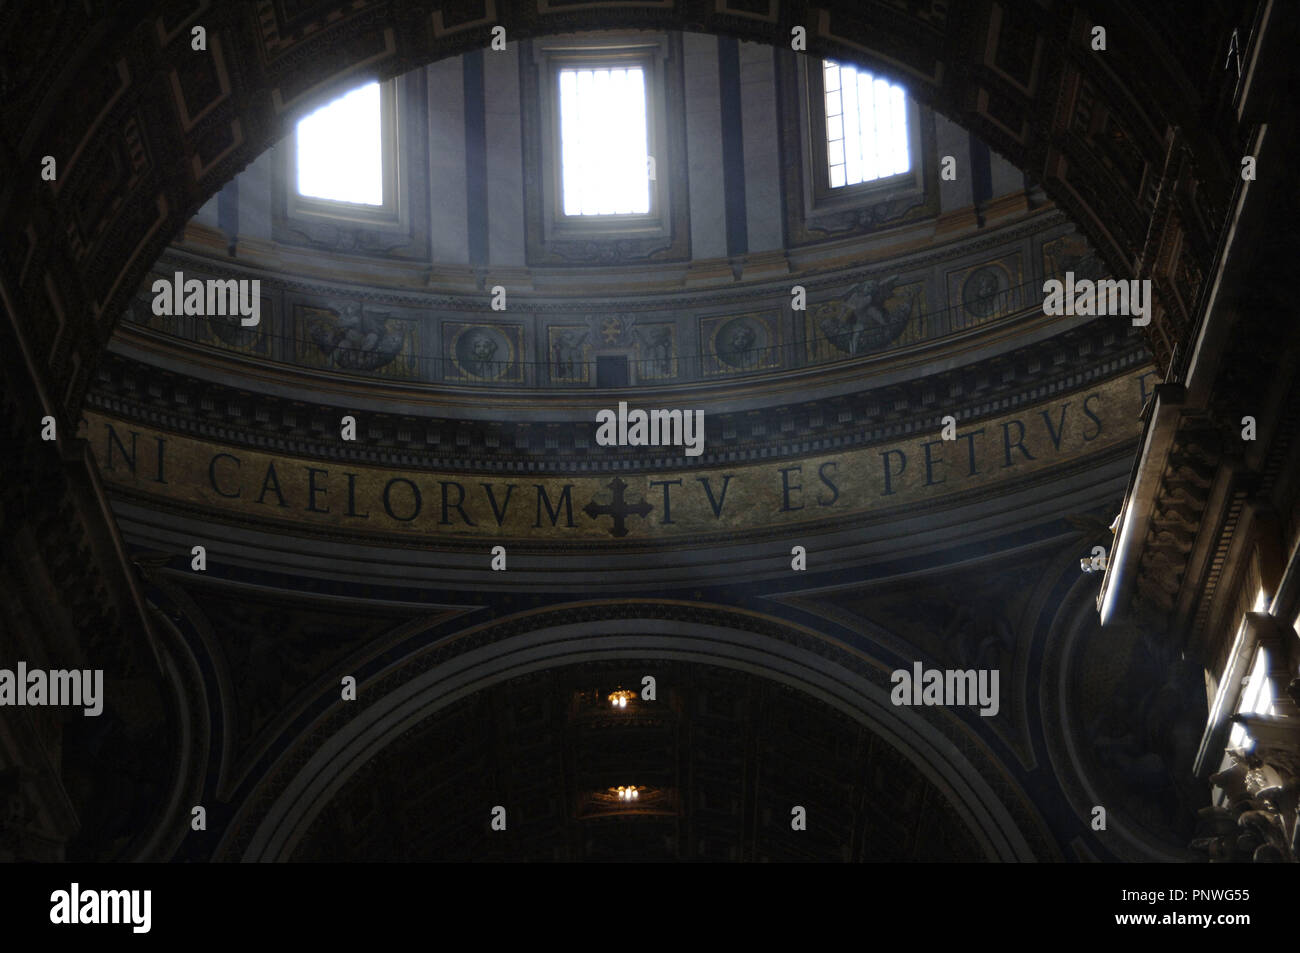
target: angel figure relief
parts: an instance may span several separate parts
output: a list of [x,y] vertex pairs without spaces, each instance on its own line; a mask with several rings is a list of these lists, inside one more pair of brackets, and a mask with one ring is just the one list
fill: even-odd
[[339,307],[337,322],[316,321],[310,327],[311,338],[335,367],[346,370],[373,370],[389,364],[401,350],[404,342],[404,332],[391,330],[387,325],[391,314],[386,312],[366,312],[360,303],[350,302]]
[[894,289],[900,277],[896,275],[885,279],[868,278],[852,287],[846,295],[838,312],[822,319],[819,326],[826,339],[841,351],[851,355],[866,353],[878,349],[898,336],[911,316],[915,292],[909,289],[896,294]]

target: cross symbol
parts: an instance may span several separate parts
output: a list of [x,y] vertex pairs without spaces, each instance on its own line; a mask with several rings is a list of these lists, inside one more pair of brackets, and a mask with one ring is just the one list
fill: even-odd
[[626,504],[624,497],[624,491],[628,485],[617,476],[607,485],[612,491],[612,501],[611,505],[597,504],[594,498],[583,509],[593,519],[606,515],[613,517],[613,526],[610,530],[611,535],[618,537],[626,536],[628,532],[624,518],[629,515],[637,515],[645,518],[653,509],[652,505],[643,500],[635,504]]

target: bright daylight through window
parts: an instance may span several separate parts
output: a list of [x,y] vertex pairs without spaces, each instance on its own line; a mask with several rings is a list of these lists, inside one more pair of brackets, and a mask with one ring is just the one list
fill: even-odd
[[647,214],[650,210],[650,177],[648,163],[647,105],[644,70],[640,67],[593,69],[564,69],[559,72],[559,86],[563,212],[567,215]]
[[[1242,691],[1237,711],[1241,714],[1272,714],[1274,701],[1272,684],[1268,676],[1268,650],[1259,646],[1250,674]],[[1234,748],[1242,746],[1248,739],[1247,729],[1240,723],[1233,723],[1230,733],[1227,747]]]
[[299,121],[297,128],[297,187],[301,195],[325,200],[377,206],[383,205],[381,97],[379,83],[373,82],[356,89]]
[[830,187],[837,188],[867,182],[906,172],[911,167],[907,123],[907,102],[903,88],[863,70],[831,61],[823,61],[826,120],[827,158]]

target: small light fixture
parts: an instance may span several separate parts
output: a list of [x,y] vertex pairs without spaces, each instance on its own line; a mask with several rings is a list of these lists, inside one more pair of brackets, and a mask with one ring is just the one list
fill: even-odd
[[619,786],[616,790],[618,798],[623,801],[631,801],[639,799],[639,789],[635,786]]
[[627,707],[629,699],[635,696],[633,691],[620,689],[611,693],[608,697],[613,708],[624,709]]

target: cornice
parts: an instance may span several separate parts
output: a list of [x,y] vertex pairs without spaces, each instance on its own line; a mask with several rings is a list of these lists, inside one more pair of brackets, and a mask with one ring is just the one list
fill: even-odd
[[[170,431],[234,444],[329,460],[382,461],[405,466],[435,466],[463,471],[557,473],[679,468],[681,464],[629,448],[606,448],[593,460],[589,426],[595,406],[625,398],[595,390],[578,412],[544,420],[503,410],[500,420],[488,421],[450,417],[434,405],[424,414],[359,412],[343,404],[322,404],[308,391],[298,400],[202,381],[110,353],[87,400],[87,407]],[[705,452],[690,462],[692,468],[740,461],[782,459],[819,451],[882,442],[898,436],[939,429],[943,415],[953,414],[961,424],[1076,390],[1144,365],[1150,360],[1140,338],[1132,332],[1117,333],[1102,322],[1094,322],[981,362],[926,376],[835,396],[753,409],[707,413]],[[343,414],[352,414],[367,438],[355,445],[335,437]]]

